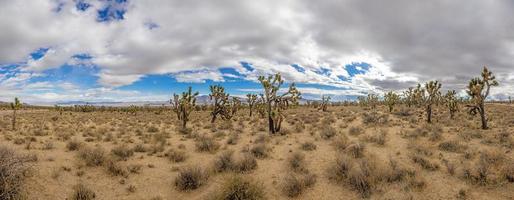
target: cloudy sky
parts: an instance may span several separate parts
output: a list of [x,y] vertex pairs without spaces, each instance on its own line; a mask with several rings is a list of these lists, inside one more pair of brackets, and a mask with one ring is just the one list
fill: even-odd
[[332,95],[336,100],[349,99],[369,93],[381,93],[389,90],[400,91],[417,83],[435,79],[442,82],[444,90],[453,89],[463,92],[469,79],[479,74],[482,66],[487,65],[496,75],[501,85],[492,91],[494,98],[505,98],[510,95],[514,96],[514,0],[439,0],[423,1],[401,0],[378,1],[356,0],[261,0],[257,1],[219,0],[0,0],[0,101],[6,101],[18,96],[27,102],[50,103],[61,101],[142,101],[167,100],[173,92],[183,91],[190,85],[202,94],[208,94],[208,84],[222,84],[232,95],[242,95],[249,92],[259,92],[258,75],[280,72],[288,82],[296,82],[306,98],[319,98],[321,94]]

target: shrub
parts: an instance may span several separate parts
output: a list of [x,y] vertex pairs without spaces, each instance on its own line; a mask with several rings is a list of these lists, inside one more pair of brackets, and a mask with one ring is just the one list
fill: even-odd
[[363,144],[356,142],[357,143],[353,143],[347,146],[345,151],[349,154],[354,158],[359,158],[363,157],[365,148],[364,144]]
[[228,171],[241,172],[245,172],[253,170],[257,167],[257,162],[255,158],[255,157],[250,154],[244,153],[240,158],[236,159],[234,159],[233,155],[233,151],[225,151],[219,156],[215,159],[214,164],[214,170],[217,172],[224,172]]
[[79,150],[78,154],[80,159],[84,160],[87,166],[98,166],[103,165],[106,159],[105,151],[103,148],[99,147],[94,148],[88,147],[84,147]]
[[13,151],[5,147],[0,147],[0,199],[20,199],[24,197],[22,193],[25,179],[25,173],[30,169],[30,165],[27,163],[30,161],[27,157],[19,156]]
[[82,142],[79,141],[75,139],[70,140],[67,144],[66,147],[69,151],[73,151],[77,150],[82,146]]
[[349,170],[348,175],[348,181],[352,188],[356,190],[360,193],[362,197],[369,197],[369,196],[371,192],[371,184],[369,178],[368,180],[369,172],[366,171],[367,169],[361,165],[355,165]]
[[313,142],[309,141],[305,142],[301,144],[301,149],[307,151],[309,151],[316,150],[317,146]]
[[359,135],[363,133],[365,131],[360,127],[350,127],[348,133],[351,135]]
[[203,152],[212,152],[216,151],[219,147],[219,145],[214,139],[210,137],[202,136],[201,138],[200,136],[196,142],[196,147],[198,151]]
[[418,164],[425,169],[432,171],[438,170],[439,166],[437,163],[434,163],[422,156],[417,154],[415,155],[414,155],[410,158],[414,161],[413,162]]
[[321,131],[320,134],[321,138],[325,139],[329,139],[336,135],[337,134],[337,130],[334,127],[330,126],[325,126],[319,131]]
[[176,163],[185,161],[187,157],[186,152],[182,151],[178,151],[174,149],[170,149],[165,155],[171,161]]
[[263,144],[255,144],[250,150],[251,154],[258,158],[266,158],[268,156],[267,147]]
[[468,147],[466,146],[461,144],[457,141],[453,140],[452,141],[448,141],[442,142],[438,145],[439,149],[443,151],[454,152],[460,152],[466,149]]
[[237,143],[239,139],[239,135],[237,133],[234,133],[230,134],[230,135],[227,140],[227,144],[232,145],[238,144]]
[[298,152],[294,153],[288,158],[288,168],[296,172],[302,172],[307,173],[308,171],[308,170],[305,165],[305,158],[304,154]]
[[175,180],[175,185],[178,190],[183,191],[195,190],[205,184],[208,179],[208,173],[205,171],[199,168],[188,167],[180,171],[178,175]]
[[314,185],[316,181],[316,176],[311,174],[303,175],[305,176],[300,176],[292,174],[288,174],[285,178],[282,187],[283,192],[286,196],[291,197],[296,197],[300,195],[305,189]]
[[240,176],[234,176],[228,178],[222,185],[218,193],[213,195],[213,200],[261,200],[266,199],[264,189],[262,184],[254,182],[254,181],[248,178],[244,178]]
[[110,160],[105,163],[105,166],[108,172],[109,172],[114,176],[118,176],[127,177],[129,173],[128,169],[120,164],[112,160]]
[[73,194],[71,198],[71,199],[76,200],[92,200],[96,198],[96,193],[83,184],[78,184],[73,187]]
[[121,145],[116,147],[111,150],[113,154],[124,160],[126,160],[130,157],[134,155],[134,150],[130,148],[125,145]]
[[214,164],[214,168],[216,172],[223,172],[227,171],[232,170],[234,166],[233,155],[233,151],[224,151],[226,152],[222,152],[215,160]]

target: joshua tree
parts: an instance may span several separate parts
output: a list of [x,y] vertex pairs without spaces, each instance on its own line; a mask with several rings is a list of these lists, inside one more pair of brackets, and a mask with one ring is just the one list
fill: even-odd
[[508,99],[509,104],[512,104],[512,100],[510,95],[508,98],[509,100]]
[[54,106],[55,110],[59,112],[59,115],[63,115],[62,114],[64,110],[64,108],[58,105],[56,105]]
[[187,92],[183,92],[181,96],[174,94],[174,99],[169,102],[172,104],[173,111],[177,114],[178,119],[182,121],[182,128],[185,129],[187,128],[187,123],[189,120],[189,116],[191,112],[195,109],[196,103],[196,97],[199,93],[197,92],[193,94],[192,92],[192,88],[190,86]]
[[230,94],[225,93],[224,89],[222,86],[218,85],[211,85],[210,88],[211,94],[209,94],[209,97],[212,102],[213,100],[213,109],[211,113],[211,123],[214,123],[218,115],[222,115],[223,118],[226,114],[227,110],[229,95]]
[[407,89],[409,90],[404,91],[403,94],[404,98],[404,102],[409,108],[416,103],[415,100],[414,90],[411,86],[410,88]]
[[246,95],[247,97],[247,101],[249,108],[249,116],[251,117],[253,113],[253,110],[257,102],[257,95],[255,94],[248,94]]
[[274,75],[271,75],[266,78],[263,76],[259,76],[259,80],[262,85],[264,90],[264,94],[261,94],[264,102],[269,124],[269,130],[272,135],[280,131],[282,120],[283,122],[284,116],[283,111],[288,108],[289,104],[297,104],[300,97],[300,92],[296,88],[295,84],[293,83],[290,85],[288,91],[280,95],[277,93],[282,85],[283,81],[280,74],[278,73]]
[[384,103],[388,106],[389,110],[389,112],[392,112],[394,107],[400,100],[400,96],[392,91],[388,91],[384,96]]
[[330,96],[325,96],[323,95],[321,99],[321,103],[318,109],[324,111],[322,112],[326,112],[327,110],[328,105],[331,98]]
[[373,109],[375,109],[379,101],[378,95],[374,94],[368,94],[367,98],[367,102],[369,106]]
[[368,105],[367,100],[365,96],[359,96],[358,98],[357,96],[359,106],[364,107]]
[[459,110],[458,104],[458,100],[456,96],[456,91],[454,90],[448,90],[444,97],[444,100],[446,104],[446,106],[449,110],[450,114],[450,118],[453,119],[454,117],[455,112],[458,112]]
[[15,130],[16,130],[16,114],[17,110],[18,110],[22,107],[22,103],[20,101],[17,97],[15,97],[14,102],[10,103],[10,106],[13,111],[12,124],[12,129]]
[[419,83],[417,87],[414,91],[416,102],[418,102],[418,105],[426,107],[425,108],[425,109],[427,116],[427,122],[431,124],[432,110],[432,105],[438,101],[441,94],[440,93],[439,89],[441,88],[441,84],[437,81],[430,81],[426,83],[425,82],[425,87],[423,89]]
[[497,86],[498,82],[495,80],[495,76],[484,66],[481,76],[481,78],[476,77],[476,78],[471,79],[469,83],[467,92],[470,97],[471,105],[467,105],[469,108],[469,113],[473,115],[480,114],[482,126],[482,129],[486,129],[488,128],[487,124],[487,120],[486,116],[484,103],[486,99],[489,94],[491,86]]

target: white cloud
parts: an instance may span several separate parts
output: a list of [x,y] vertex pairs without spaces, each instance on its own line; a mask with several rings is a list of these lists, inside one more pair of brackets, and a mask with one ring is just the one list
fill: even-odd
[[[79,61],[71,56],[78,54],[89,54],[93,58],[85,64],[95,64],[99,66],[98,81],[103,87],[112,88],[131,84],[148,74],[172,74],[179,82],[203,82],[207,80],[222,81],[231,75],[216,71],[221,67],[232,67],[246,76],[248,80],[256,81],[258,75],[280,72],[287,81],[335,86],[342,90],[379,92],[411,86],[415,82],[431,79],[448,80],[442,83],[450,88],[460,88],[472,77],[478,75],[481,66],[487,64],[497,74],[501,84],[497,91],[514,94],[510,86],[514,59],[514,28],[513,13],[514,3],[508,0],[490,1],[475,0],[415,2],[407,0],[396,0],[384,2],[373,2],[357,0],[327,1],[286,0],[238,1],[233,0],[205,1],[156,0],[152,1],[132,0],[123,5],[127,10],[123,20],[99,23],[96,19],[97,10],[106,6],[107,1],[88,1],[93,6],[83,12],[76,9],[73,1],[39,0],[3,0],[0,13],[0,64],[27,62],[21,73],[9,78],[0,74],[3,87],[19,87],[35,73],[67,63],[76,65]],[[373,66],[368,73],[356,75],[348,81],[343,81],[339,77],[350,77],[344,66],[354,62],[367,62]],[[42,47],[51,48],[41,60],[30,60],[29,53]],[[255,69],[251,73],[240,66],[239,61],[251,62]],[[316,73],[323,68],[331,70],[329,75]],[[299,64],[305,72],[299,72],[290,64]],[[55,12],[58,2],[63,3],[60,12]],[[158,28],[148,29],[148,23],[156,24]]]

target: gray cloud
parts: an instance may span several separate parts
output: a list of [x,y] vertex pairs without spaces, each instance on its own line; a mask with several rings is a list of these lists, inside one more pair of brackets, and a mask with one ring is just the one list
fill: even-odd
[[[247,74],[249,80],[255,80],[256,75],[246,71],[239,65],[239,61],[247,61],[253,64],[258,73],[282,72],[287,80],[308,83],[324,84],[361,91],[381,92],[385,90],[397,90],[413,85],[417,81],[433,79],[441,80],[445,88],[463,90],[468,79],[478,75],[482,66],[487,65],[497,74],[501,85],[498,92],[514,95],[511,87],[514,70],[514,2],[509,0],[488,1],[476,0],[455,0],[414,1],[408,0],[374,1],[352,0],[296,1],[292,0],[278,1],[267,0],[257,1],[223,0],[219,1],[179,0],[129,1],[124,20],[101,23],[96,21],[96,10],[104,6],[102,1],[88,1],[94,6],[85,12],[78,12],[70,1],[64,5],[61,12],[55,13],[56,1],[5,0],[0,8],[0,64],[27,61],[29,52],[41,47],[49,47],[53,50],[39,61],[30,61],[25,71],[38,71],[55,67],[70,61],[72,54],[87,53],[93,56],[92,62],[100,66],[99,83],[110,88],[130,84],[146,74],[176,74],[189,82],[194,75],[183,71],[213,72],[220,67],[233,67]],[[374,66],[368,74],[356,76],[349,82],[341,81],[338,76],[349,77],[343,66],[352,62],[368,62]],[[314,73],[324,66],[332,71],[330,77]],[[305,68],[305,73],[296,72],[289,64],[298,64]],[[153,23],[159,26],[148,30],[147,23]]]

